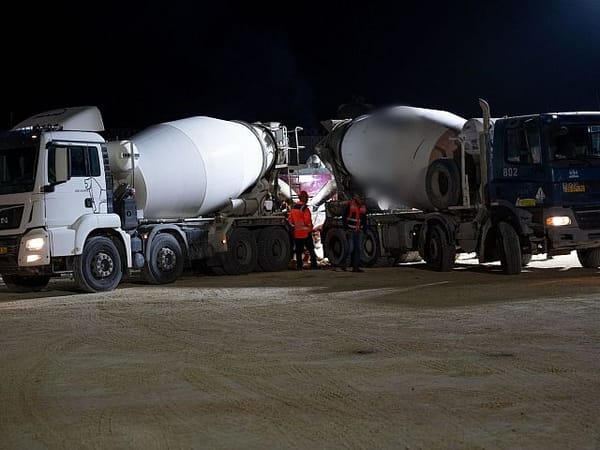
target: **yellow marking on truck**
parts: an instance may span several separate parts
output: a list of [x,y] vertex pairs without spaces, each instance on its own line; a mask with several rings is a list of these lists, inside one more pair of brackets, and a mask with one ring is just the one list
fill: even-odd
[[8,248],[4,246],[2,247],[0,247],[0,255],[5,254],[9,253],[8,252]]

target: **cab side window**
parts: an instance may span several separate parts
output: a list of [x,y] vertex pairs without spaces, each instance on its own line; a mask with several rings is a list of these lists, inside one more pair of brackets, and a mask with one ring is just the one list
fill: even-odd
[[[89,146],[73,146],[67,146],[69,154],[69,171],[70,177],[94,177],[100,175],[100,163],[97,148]],[[55,147],[53,146],[48,148],[48,180],[52,185],[56,180],[56,154]]]
[[541,164],[541,148],[540,133],[535,122],[531,121],[524,124],[520,124],[506,129],[505,154],[507,162],[519,164]]

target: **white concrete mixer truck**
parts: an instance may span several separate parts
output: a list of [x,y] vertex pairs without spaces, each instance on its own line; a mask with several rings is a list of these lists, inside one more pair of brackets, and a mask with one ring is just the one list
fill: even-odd
[[333,264],[339,263],[348,250],[341,219],[343,205],[358,189],[369,197],[387,201],[370,204],[367,230],[362,239],[361,258],[364,265],[403,260],[408,253],[417,251],[430,268],[445,272],[454,266],[457,252],[476,253],[480,263],[500,261],[503,273],[518,274],[533,254],[544,253],[551,255],[566,254],[576,250],[583,267],[600,267],[600,185],[596,180],[600,179],[600,112],[553,113],[491,119],[487,102],[480,100],[484,118],[466,120],[448,112],[404,106],[383,109],[354,119],[325,122],[330,133],[317,145],[317,153],[335,175],[339,200],[329,202],[322,234],[325,254]]
[[249,123],[198,116],[152,126],[124,141],[108,142],[100,135],[104,129],[102,117],[97,107],[77,107],[46,112],[32,117],[0,135],[0,273],[6,285],[13,290],[40,290],[53,275],[72,274],[80,290],[92,292],[113,290],[126,274],[139,273],[151,284],[173,283],[186,267],[195,266],[217,274],[244,274],[255,270],[274,271],[287,269],[291,256],[291,247],[285,214],[278,211],[278,172],[287,166],[290,140],[287,128],[278,123]]

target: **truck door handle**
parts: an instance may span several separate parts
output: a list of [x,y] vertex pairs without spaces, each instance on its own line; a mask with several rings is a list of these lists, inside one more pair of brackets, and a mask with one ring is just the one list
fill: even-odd
[[93,204],[92,202],[92,198],[86,198],[84,201],[85,207],[88,208],[92,208]]

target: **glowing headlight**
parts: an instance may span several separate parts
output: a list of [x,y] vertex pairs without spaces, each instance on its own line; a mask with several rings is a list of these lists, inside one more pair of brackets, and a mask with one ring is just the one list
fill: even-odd
[[571,224],[571,220],[570,217],[566,216],[552,216],[554,217],[550,217],[546,218],[546,225],[551,226],[563,226]]
[[27,240],[25,244],[25,248],[30,251],[36,251],[41,250],[44,246],[45,242],[44,238],[34,238]]

